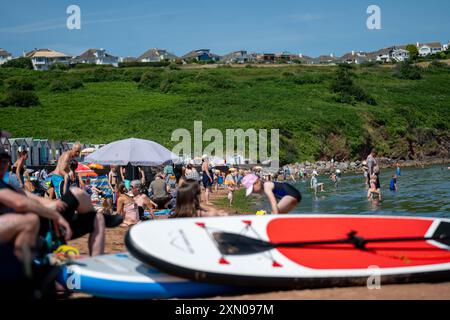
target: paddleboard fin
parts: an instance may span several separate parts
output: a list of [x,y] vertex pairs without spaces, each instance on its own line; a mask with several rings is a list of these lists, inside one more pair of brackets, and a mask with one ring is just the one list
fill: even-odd
[[432,237],[437,239],[435,241],[450,247],[450,222],[441,222],[438,227],[434,233]]
[[217,244],[218,249],[222,255],[248,255],[255,254],[270,250],[274,248],[274,247],[271,243],[237,234],[232,233],[220,232],[216,232],[212,234],[212,235]]

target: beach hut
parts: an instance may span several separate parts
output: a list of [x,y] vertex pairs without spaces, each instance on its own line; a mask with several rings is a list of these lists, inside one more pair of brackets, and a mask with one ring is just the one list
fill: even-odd
[[2,146],[11,156],[11,144],[9,140],[10,139],[4,138],[0,138],[0,146]]
[[54,140],[56,141],[51,141],[49,142],[50,146],[50,152],[48,160],[49,163],[56,163],[63,152],[63,147],[61,142]]
[[[26,139],[24,138],[13,138],[9,139],[11,146],[11,162],[14,163],[18,158],[18,151],[20,147],[23,147],[24,149],[29,151],[30,150],[30,146],[28,144]],[[26,165],[29,165],[30,159],[28,159]]]
[[61,142],[62,150],[63,152],[68,151],[71,149],[71,143],[69,142]]
[[38,139],[34,141],[36,142],[38,146],[37,161],[38,165],[42,166],[43,165],[47,165],[49,162],[49,158],[51,150],[49,141],[46,139]]

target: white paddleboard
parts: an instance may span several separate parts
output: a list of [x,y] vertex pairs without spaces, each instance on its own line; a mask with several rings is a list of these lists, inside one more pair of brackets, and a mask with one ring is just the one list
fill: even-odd
[[[172,219],[139,224],[130,229],[126,237],[126,244],[129,252],[142,261],[170,274],[195,280],[221,284],[287,288],[303,288],[360,285],[365,285],[371,276],[379,277],[383,283],[413,282],[450,279],[450,241],[392,241],[392,238],[400,238],[450,236],[450,220],[405,217],[330,215],[273,215],[271,216],[250,216],[184,219]],[[368,243],[362,250],[351,243],[325,244],[311,246],[283,247],[264,249],[245,240],[246,239],[277,243],[334,240],[346,238],[351,231],[357,231],[356,235],[365,239],[387,238],[392,242]],[[236,243],[228,243],[225,251],[223,246],[224,236],[231,234],[240,237]]]

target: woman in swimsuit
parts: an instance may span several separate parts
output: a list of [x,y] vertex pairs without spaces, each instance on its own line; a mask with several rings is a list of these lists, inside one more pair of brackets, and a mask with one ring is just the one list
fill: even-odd
[[205,197],[206,205],[210,205],[209,200],[209,196],[212,191],[213,181],[213,174],[211,168],[209,167],[209,163],[208,158],[205,154],[202,158],[202,179],[203,185],[205,189]]
[[248,196],[253,193],[260,193],[264,192],[270,203],[272,210],[272,214],[284,214],[288,213],[295,208],[302,198],[301,193],[293,186],[287,183],[274,182],[268,181],[264,182],[257,176],[253,174],[249,174],[243,178],[242,183],[246,189],[246,195]]
[[127,194],[128,190],[126,188],[124,183],[121,183],[118,188],[119,196],[117,204],[117,213],[123,217],[123,222],[121,225],[122,227],[126,226],[130,226],[136,224],[140,221],[139,216],[139,210],[138,206],[135,202],[132,197]]

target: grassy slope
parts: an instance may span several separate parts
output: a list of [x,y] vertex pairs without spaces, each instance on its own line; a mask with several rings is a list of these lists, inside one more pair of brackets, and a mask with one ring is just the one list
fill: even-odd
[[[16,136],[29,136],[97,143],[107,142],[132,136],[151,139],[168,146],[174,145],[170,140],[171,132],[177,128],[193,129],[193,120],[203,120],[203,128],[244,128],[278,128],[283,129],[284,141],[298,153],[297,158],[304,160],[317,158],[322,155],[333,155],[338,150],[344,150],[352,158],[356,157],[371,145],[375,145],[384,153],[406,156],[408,141],[416,141],[425,150],[433,149],[432,143],[423,137],[441,135],[448,142],[450,123],[450,72],[426,73],[421,81],[398,80],[392,76],[392,71],[384,68],[357,69],[356,82],[377,99],[378,106],[370,106],[366,104],[346,105],[334,102],[329,86],[335,70],[331,67],[318,68],[301,66],[277,68],[254,68],[171,71],[174,81],[168,94],[153,90],[139,89],[136,82],[122,80],[95,82],[84,82],[84,88],[62,93],[49,92],[48,83],[54,77],[68,76],[60,73],[0,70],[0,76],[4,79],[19,72],[34,80],[42,106],[28,109],[9,107],[1,110],[0,127],[9,130]],[[306,79],[317,83],[297,84]],[[68,74],[83,74],[83,69]],[[124,70],[107,71],[118,73]]]

